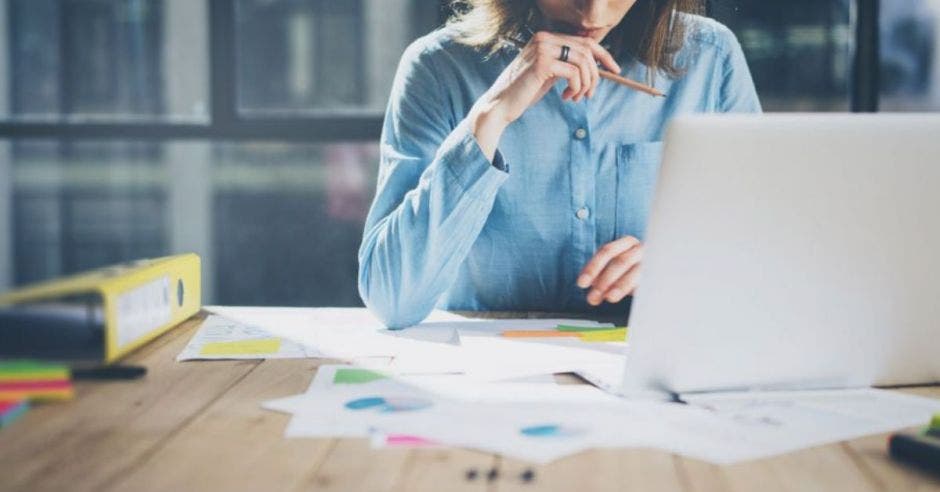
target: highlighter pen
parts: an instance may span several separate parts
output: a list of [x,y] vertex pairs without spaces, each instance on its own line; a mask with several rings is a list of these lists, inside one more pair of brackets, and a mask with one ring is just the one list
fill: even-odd
[[917,466],[925,470],[940,474],[940,438],[932,437],[929,432],[922,433],[899,433],[891,435],[889,439],[889,451],[892,458]]

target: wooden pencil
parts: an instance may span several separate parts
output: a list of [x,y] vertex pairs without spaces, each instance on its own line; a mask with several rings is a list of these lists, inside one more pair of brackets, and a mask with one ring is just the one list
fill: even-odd
[[[632,89],[657,97],[666,97],[665,94],[651,87],[621,76],[611,72],[601,69],[599,64],[599,73],[602,78],[615,82]],[[516,48],[521,50],[525,46],[525,42],[521,40],[510,37],[505,39],[516,47]]]
[[630,88],[658,97],[665,97],[665,94],[651,87],[613,73],[608,71],[599,70],[599,73],[602,78],[615,82]]

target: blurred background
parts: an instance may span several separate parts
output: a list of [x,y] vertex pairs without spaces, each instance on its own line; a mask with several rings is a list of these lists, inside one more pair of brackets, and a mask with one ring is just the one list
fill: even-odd
[[[364,220],[374,191],[382,115],[397,62],[404,48],[414,39],[440,26],[449,13],[446,0],[0,0],[0,290],[120,261],[190,251],[202,255],[205,304],[361,306],[356,289],[356,256]],[[940,0],[717,0],[709,2],[708,13],[733,29],[742,43],[766,111],[938,111],[940,102]]]

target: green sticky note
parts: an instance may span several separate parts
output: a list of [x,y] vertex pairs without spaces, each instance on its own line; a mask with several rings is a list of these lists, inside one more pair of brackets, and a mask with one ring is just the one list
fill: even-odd
[[940,413],[938,413],[933,416],[929,426],[929,430],[933,432],[940,432]]
[[61,364],[53,364],[30,360],[12,360],[0,362],[0,373],[28,373],[32,374],[43,373],[59,374],[64,373],[68,373],[68,367]]
[[340,368],[335,371],[333,382],[335,384],[361,384],[388,378],[386,376],[377,372],[365,369],[353,368]]
[[617,328],[613,329],[583,332],[578,335],[580,339],[585,342],[625,342],[627,335],[627,328]]
[[586,326],[564,325],[559,325],[555,328],[557,331],[568,332],[581,332],[602,331],[606,331],[611,330],[616,328],[608,326]]
[[267,338],[265,339],[257,339],[206,343],[200,351],[200,355],[227,356],[264,355],[277,353],[280,350],[281,340],[277,338]]

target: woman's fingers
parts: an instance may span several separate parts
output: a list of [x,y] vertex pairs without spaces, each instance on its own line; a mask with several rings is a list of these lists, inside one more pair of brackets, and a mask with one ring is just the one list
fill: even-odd
[[626,236],[606,244],[600,248],[584,267],[577,280],[577,285],[582,288],[587,288],[591,286],[597,277],[611,260],[622,253],[640,244],[639,240],[631,236]]
[[555,77],[560,77],[565,78],[568,82],[568,87],[562,95],[563,98],[572,96],[580,92],[582,88],[581,74],[578,68],[571,64],[563,62],[559,60],[555,60],[551,62],[550,69],[551,74]]
[[563,98],[569,98],[575,101],[579,100],[591,91],[596,82],[592,76],[592,70],[596,70],[593,59],[582,47],[569,47],[567,61],[560,61],[560,55],[563,49],[562,45],[550,40],[540,43],[539,48],[543,62],[553,64],[557,62],[564,63],[576,69],[578,74],[578,82],[573,85],[569,79],[569,87],[563,94]]
[[599,297],[605,293],[625,274],[629,271],[642,260],[643,250],[641,246],[638,245],[618,255],[609,261],[604,270],[600,273],[592,284],[592,288],[589,297],[592,293]]
[[[566,62],[577,67],[581,77],[580,90],[566,90],[562,96],[577,101],[586,96],[593,96],[600,77],[595,57],[590,44],[584,41],[584,38],[560,35],[540,30],[532,39],[544,63],[554,60],[559,60],[565,45],[569,48]],[[606,53],[598,44],[597,48]]]
[[565,34],[554,34],[559,38],[571,43],[577,43],[591,53],[594,59],[601,63],[605,68],[615,73],[621,73],[621,67],[616,62],[613,56],[593,38],[569,35]]
[[609,303],[616,303],[622,301],[626,296],[631,295],[636,288],[640,271],[640,265],[636,264],[634,267],[623,275],[616,281],[612,285],[603,295],[603,299]]
[[576,56],[575,60],[581,69],[582,75],[589,81],[579,98],[582,97],[592,97],[600,78],[598,71],[597,64],[592,54],[588,51],[579,47],[570,49]]
[[596,65],[590,54],[585,52],[580,48],[571,47],[569,52],[568,63],[578,67],[582,81],[582,90],[572,99],[578,101],[582,98],[592,93],[599,77],[593,74],[596,70]]
[[588,303],[595,306],[605,300],[609,302],[618,302],[634,289],[636,272],[639,267],[642,254],[642,248],[638,246],[619,255],[610,261],[606,267],[593,284],[587,296]]

